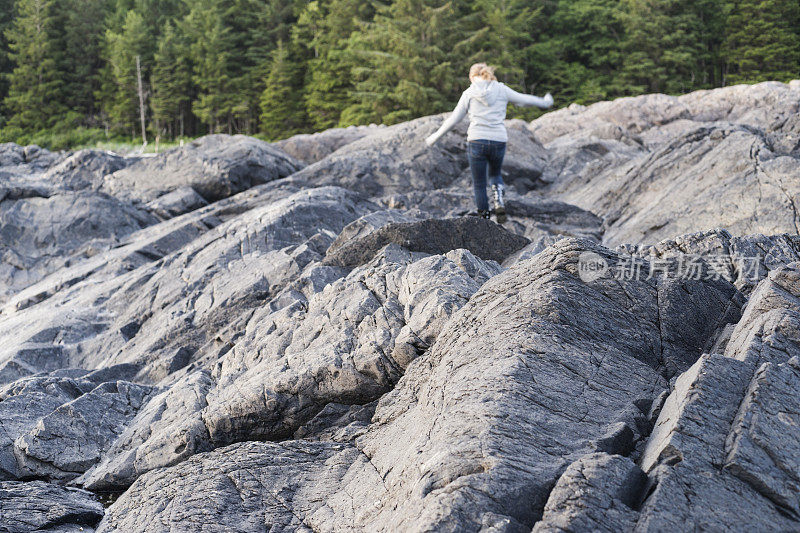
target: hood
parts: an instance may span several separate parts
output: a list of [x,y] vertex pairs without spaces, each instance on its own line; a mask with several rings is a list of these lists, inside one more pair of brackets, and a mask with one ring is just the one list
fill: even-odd
[[468,96],[477,100],[487,106],[492,106],[498,99],[501,89],[499,82],[492,80],[478,80],[473,82],[466,92]]

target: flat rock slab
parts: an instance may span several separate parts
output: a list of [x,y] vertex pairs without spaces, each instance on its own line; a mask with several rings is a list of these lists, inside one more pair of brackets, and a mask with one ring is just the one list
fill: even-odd
[[502,262],[506,257],[527,245],[530,241],[526,238],[515,234],[490,221],[476,217],[463,217],[443,220],[430,219],[417,222],[401,223],[389,223],[368,234],[341,245],[332,253],[326,256],[323,262],[325,264],[351,268],[369,262],[378,250],[391,243],[396,244],[411,251],[433,254],[442,254],[458,248],[467,249],[482,259]]

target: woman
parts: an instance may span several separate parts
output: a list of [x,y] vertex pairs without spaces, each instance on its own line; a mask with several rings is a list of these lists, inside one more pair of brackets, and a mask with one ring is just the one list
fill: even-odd
[[506,113],[506,107],[509,102],[522,107],[533,106],[548,108],[552,106],[554,100],[549,92],[544,98],[516,92],[497,80],[494,74],[494,68],[484,63],[478,63],[471,66],[469,73],[471,86],[463,92],[455,110],[436,132],[424,140],[430,146],[451,129],[468,114],[470,121],[468,132],[468,158],[473,180],[474,194],[479,216],[489,219],[490,215],[486,188],[487,182],[487,174],[493,190],[494,210],[497,222],[503,224],[506,219],[504,196],[505,187],[501,174],[501,167],[506,148],[507,134],[504,124]]

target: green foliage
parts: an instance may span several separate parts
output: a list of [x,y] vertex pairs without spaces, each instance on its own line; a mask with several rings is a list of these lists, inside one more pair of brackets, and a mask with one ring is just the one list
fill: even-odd
[[102,141],[106,140],[106,135],[104,129],[76,126],[72,123],[67,123],[55,126],[51,128],[27,132],[13,128],[8,128],[0,131],[0,142],[15,142],[22,145],[34,144],[52,150],[61,150],[70,149],[80,146],[93,146]]
[[106,108],[113,130],[124,134],[135,135],[139,121],[139,104],[136,60],[139,56],[141,69],[145,79],[150,66],[147,55],[150,44],[150,39],[144,19],[138,12],[131,10],[126,15],[125,21],[119,33],[108,30],[106,35],[108,59],[114,84],[113,93],[106,104]]
[[[0,137],[58,147],[110,139],[139,137],[139,104],[135,57],[141,60],[146,126],[151,137],[161,140],[212,132],[259,134],[271,140],[300,132],[373,122],[390,124],[424,115],[451,110],[467,83],[468,66],[481,60],[497,67],[497,78],[520,91],[539,94],[552,91],[559,106],[651,92],[679,93],[733,83],[800,78],[800,3],[794,0],[53,0],[0,0]],[[542,111],[510,107],[509,117],[532,119]]]
[[12,72],[13,64],[9,55],[10,52],[8,39],[6,33],[11,26],[14,16],[14,0],[0,0],[0,129],[4,124],[6,119],[6,115],[3,102],[8,93],[9,86],[8,79],[8,75]]
[[161,35],[153,62],[152,84],[153,92],[151,100],[152,115],[155,126],[156,135],[170,137],[183,136],[187,125],[190,120],[192,85],[192,67],[189,50],[189,43],[185,36],[168,21]]
[[626,16],[627,38],[625,49],[626,55],[623,73],[632,93],[644,92],[683,93],[709,86],[708,65],[712,63],[718,37],[713,32],[717,25],[715,18],[722,16],[717,2],[704,0],[627,0],[629,10]]
[[350,70],[355,82],[351,104],[343,110],[340,121],[341,125],[375,122],[392,124],[423,115],[440,112],[457,100],[459,92],[465,88],[465,73],[468,68],[466,57],[469,36],[466,30],[469,22],[465,6],[453,0],[396,0],[388,5],[376,4],[376,14],[372,22],[361,23],[348,40],[347,52],[352,66]]
[[779,0],[736,0],[727,3],[726,7],[728,33],[725,40],[723,53],[728,73],[727,81],[731,83],[752,82],[771,80],[788,81],[800,76],[800,3],[791,1]]
[[337,126],[343,109],[353,103],[352,94],[355,86],[349,71],[358,64],[352,62],[353,56],[347,53],[347,45],[349,37],[358,26],[372,19],[374,15],[374,9],[371,3],[358,0],[313,0],[305,6],[293,28],[292,37],[296,49],[305,49],[306,67],[306,74],[304,86],[304,102],[310,120],[315,129],[321,130]]
[[58,22],[54,17],[55,0],[19,0],[16,5],[17,17],[6,34],[9,41],[10,56],[15,65],[10,77],[9,93],[4,102],[11,116],[6,127],[12,130],[29,131],[43,130],[51,127],[68,110],[65,104],[63,77],[58,64],[59,52],[56,47],[58,36]]
[[303,131],[306,127],[307,119],[303,105],[301,88],[302,78],[299,74],[296,63],[293,59],[289,48],[279,41],[278,46],[273,52],[268,75],[265,82],[265,87],[260,100],[261,116],[260,114],[261,130],[266,138],[272,140],[281,139]]

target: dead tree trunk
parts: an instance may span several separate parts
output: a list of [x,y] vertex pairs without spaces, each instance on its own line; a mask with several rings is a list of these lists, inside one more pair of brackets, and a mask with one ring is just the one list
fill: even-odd
[[145,122],[145,113],[144,102],[145,98],[142,81],[140,60],[140,56],[136,55],[136,62],[137,76],[139,103],[140,113],[141,131],[143,142],[143,146],[147,145]]

